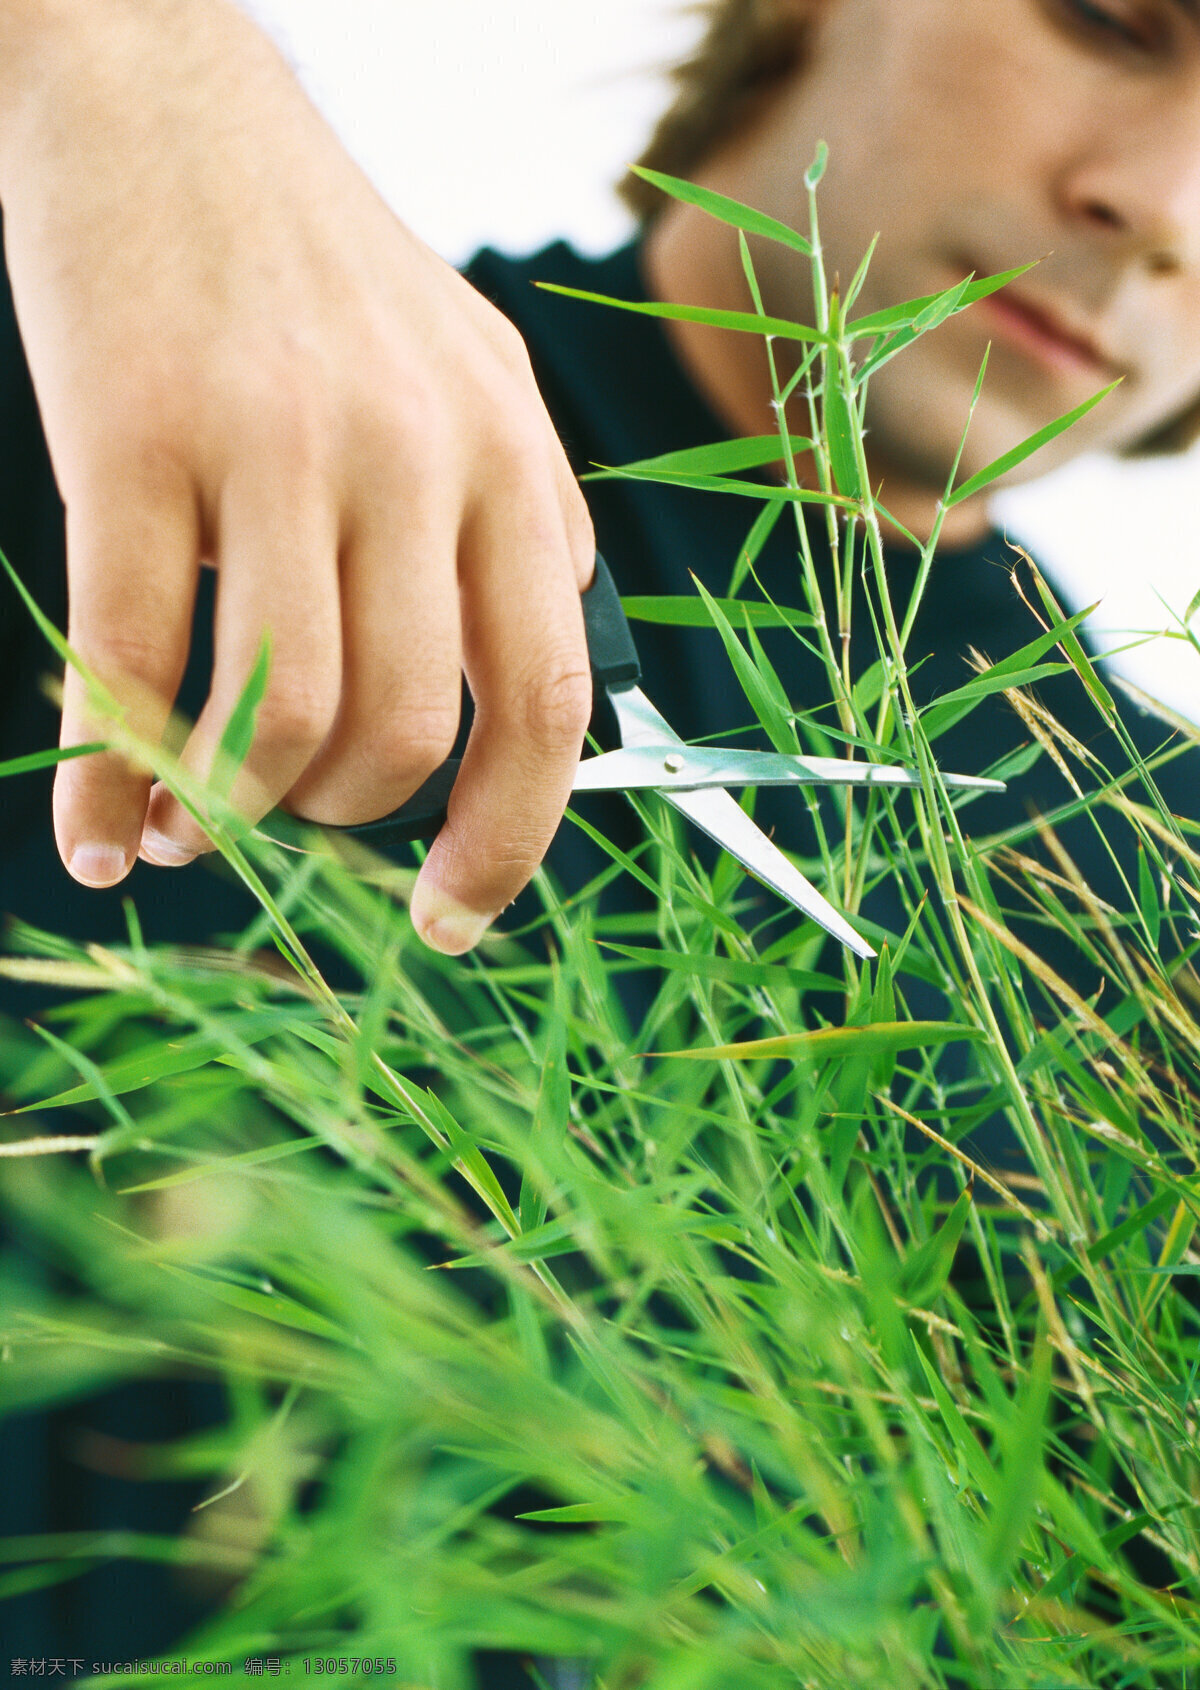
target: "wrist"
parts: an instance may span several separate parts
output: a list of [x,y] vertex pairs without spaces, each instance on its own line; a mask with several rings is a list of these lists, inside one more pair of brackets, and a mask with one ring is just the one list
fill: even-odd
[[37,162],[47,145],[53,154],[84,135],[102,153],[108,124],[137,125],[170,87],[172,101],[186,109],[190,92],[199,103],[221,83],[231,83],[265,69],[272,60],[275,78],[284,67],[274,46],[233,0],[0,0],[0,200],[19,193],[26,176],[37,175]]

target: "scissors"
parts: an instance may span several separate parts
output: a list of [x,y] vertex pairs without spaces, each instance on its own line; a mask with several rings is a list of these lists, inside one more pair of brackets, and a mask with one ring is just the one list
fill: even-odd
[[[594,581],[581,597],[594,690],[593,728],[609,739],[615,717],[616,748],[582,759],[573,782],[573,792],[654,790],[717,842],[747,870],[861,958],[873,958],[876,952],[778,849],[726,789],[750,786],[920,787],[921,776],[913,769],[863,761],[691,745],[678,736],[640,689],[641,671],[636,648],[616,589],[604,559],[597,553]],[[434,837],[442,825],[461,759],[450,758],[398,809],[380,819],[336,830],[377,846]],[[944,774],[948,788],[1002,791],[1005,783],[990,778]]]

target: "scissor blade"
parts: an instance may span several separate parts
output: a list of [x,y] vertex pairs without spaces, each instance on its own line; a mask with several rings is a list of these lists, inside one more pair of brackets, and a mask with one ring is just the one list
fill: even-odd
[[681,751],[687,749],[685,743],[638,686],[609,691],[609,701],[616,717],[621,747],[629,748],[647,745],[662,748],[664,755],[673,748]]
[[777,848],[725,790],[688,791],[665,790],[662,796],[716,841],[746,869],[865,960],[877,954]]
[[[639,743],[582,760],[572,785],[575,791],[660,789],[666,791],[702,790],[709,787],[756,786],[921,787],[919,772],[902,766],[810,756],[687,745],[675,739],[660,743]],[[942,779],[951,789],[1004,790],[1004,783],[984,777],[943,774]]]
[[[731,754],[734,762],[751,769],[761,762],[765,771],[776,764],[793,765],[802,772],[793,778],[804,784],[819,784],[844,787],[857,786],[921,787],[922,781],[919,771],[910,767],[859,760],[754,752],[735,753]],[[1005,782],[988,777],[942,772],[941,779],[948,788],[963,790],[1005,791]],[[745,784],[786,784],[783,780],[750,777]],[[695,748],[706,755],[716,757],[720,748]],[[722,784],[735,784],[731,778]]]

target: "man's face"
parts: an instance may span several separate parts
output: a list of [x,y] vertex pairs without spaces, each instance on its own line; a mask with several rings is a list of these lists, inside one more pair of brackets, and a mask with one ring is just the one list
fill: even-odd
[[[1034,459],[1033,474],[1084,449],[1128,446],[1187,407],[1200,390],[1200,0],[825,0],[809,59],[748,141],[761,204],[804,227],[803,172],[820,138],[830,143],[830,166],[817,198],[827,271],[846,286],[874,233],[882,235],[855,315],[1034,259],[1044,260],[992,301],[979,303],[905,352],[871,380],[869,449],[880,470],[940,486],[957,446],[985,346],[992,348],[983,392],[962,469],[969,474],[1121,374],[1123,385],[1079,426]],[[756,251],[768,311],[803,314],[807,280],[781,250]]]

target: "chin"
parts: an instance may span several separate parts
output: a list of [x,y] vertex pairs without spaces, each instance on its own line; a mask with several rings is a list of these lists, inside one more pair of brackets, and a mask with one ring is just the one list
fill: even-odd
[[[926,492],[934,502],[942,497],[967,426],[976,375],[935,369],[916,370],[903,354],[872,380],[867,403],[868,454],[884,482],[881,498],[888,504],[887,480],[898,480]],[[1013,396],[988,391],[987,380],[971,420],[955,480],[961,483],[1013,449],[1059,414],[1053,407],[1032,404],[1029,393]],[[1073,432],[1069,448],[1061,439],[1034,457],[1020,479],[1038,477],[1095,443]]]

